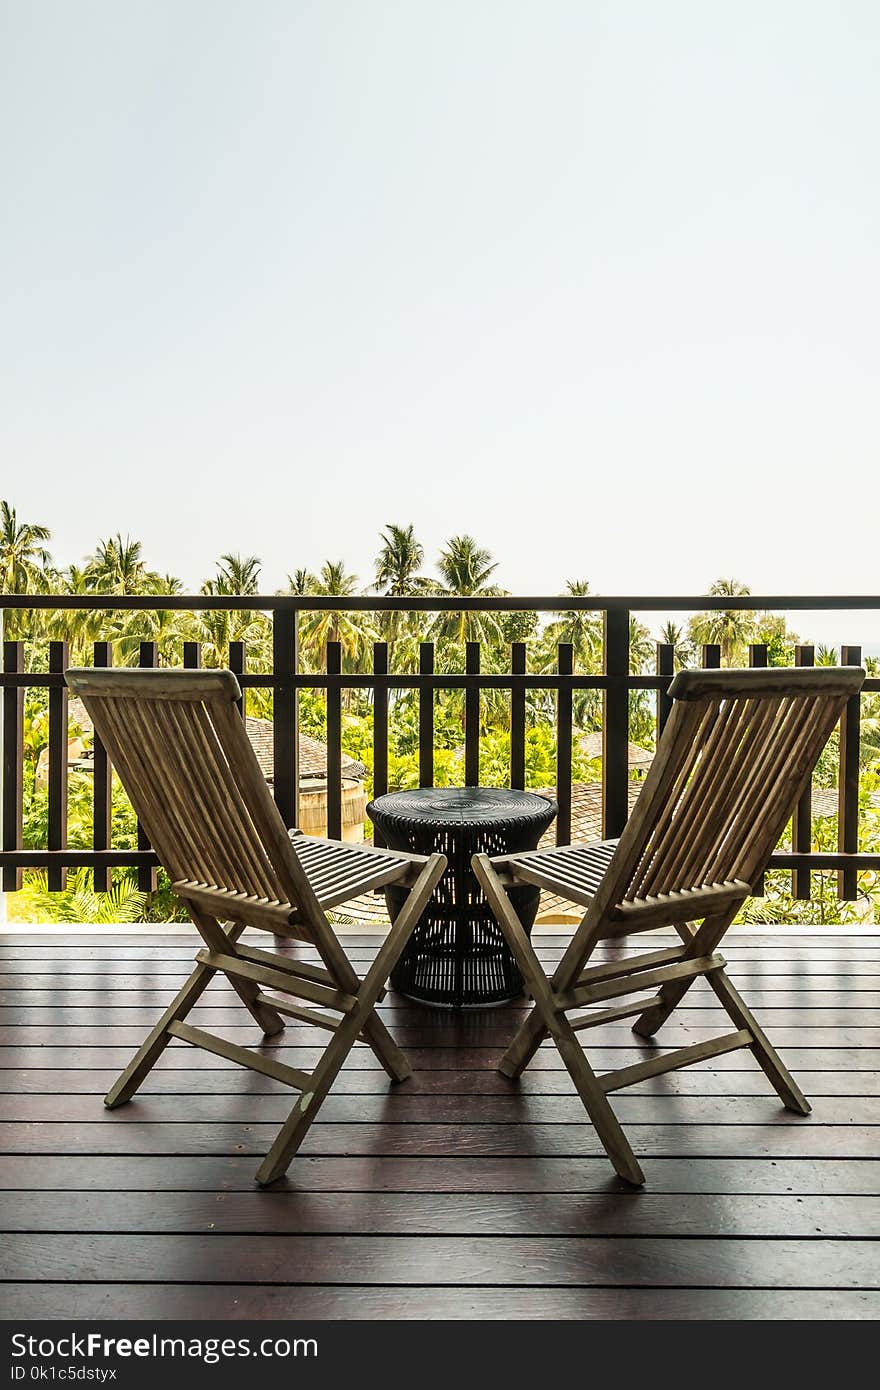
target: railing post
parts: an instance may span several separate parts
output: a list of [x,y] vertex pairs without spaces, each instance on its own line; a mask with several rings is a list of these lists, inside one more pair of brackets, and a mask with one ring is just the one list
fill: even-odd
[[[656,647],[656,668],[658,676],[666,678],[670,681],[674,674],[674,648],[672,644],[657,642]],[[671,711],[673,702],[665,685],[657,694],[657,728],[655,746],[659,739]]]
[[[525,717],[526,697],[525,688],[521,686],[513,686],[511,694],[510,755],[510,784],[512,789],[521,790],[525,789]],[[526,644],[522,642],[513,642],[511,650],[511,671],[513,675],[524,675],[526,671]]]
[[[332,684],[328,681],[326,696],[327,760],[326,777],[327,832],[329,838],[338,840],[342,838],[341,738],[341,688],[338,683]],[[340,676],[342,668],[342,649],[340,641],[329,641],[327,645],[326,668],[328,677]]]
[[[812,778],[795,806],[792,821],[792,851],[797,854],[809,854],[812,844]],[[808,867],[792,871],[792,893],[795,900],[811,900],[811,875]],[[815,654],[813,645],[796,645],[794,659],[796,667],[813,667]]]
[[[229,642],[229,668],[237,677],[242,676],[246,673],[247,661],[245,642],[239,640]],[[240,699],[236,703],[237,709],[243,720],[246,716],[246,692],[243,687]]]
[[[112,768],[105,748],[95,730],[93,736],[93,847],[96,851],[109,850],[112,844]],[[98,641],[93,644],[93,665],[99,668],[112,666],[113,656],[112,642]],[[96,892],[107,892],[112,880],[111,870],[104,864],[94,866],[93,883]]]
[[[24,687],[8,687],[3,690],[3,767],[2,844],[5,852],[22,850],[23,826],[23,768],[24,754],[23,733]],[[9,674],[24,674],[24,643],[19,641],[3,641],[3,670]],[[22,870],[13,866],[4,866],[2,873],[2,887],[4,892],[21,890],[23,879]]]
[[[434,734],[434,689],[432,684],[421,686],[419,690],[419,786],[431,788],[434,784],[433,738]],[[419,655],[419,675],[434,675],[434,642],[420,642]]]
[[[465,692],[465,786],[474,787],[479,785],[480,745],[480,691],[478,686],[467,686]],[[480,643],[468,641],[466,645],[466,674],[471,675],[480,675]]]
[[273,610],[273,775],[275,800],[287,828],[293,828],[298,822],[299,767],[299,707],[296,677],[298,670],[298,611],[285,607]]
[[620,836],[628,817],[629,662],[629,637],[630,615],[627,609],[614,607],[606,610],[604,642],[605,656],[605,672],[609,682],[604,695],[603,730],[603,837],[607,839]]
[[[68,738],[68,692],[66,684],[49,688],[48,787],[48,808],[47,847],[49,852],[67,849]],[[49,674],[62,675],[69,665],[69,652],[67,641],[50,641],[49,646]],[[50,860],[47,876],[47,885],[50,892],[59,892],[65,888],[67,877],[66,870]]]
[[[388,685],[386,681],[377,679],[374,688],[373,715],[373,798],[380,797],[388,792]],[[373,672],[375,677],[385,677],[388,671],[388,642],[382,641],[373,643]],[[381,832],[374,828],[374,843],[381,847],[385,842]]]
[[557,750],[556,795],[558,810],[556,829],[556,845],[567,845],[571,843],[572,767],[572,685],[566,678],[573,674],[574,666],[573,644],[561,642],[558,646],[558,671],[560,679],[557,694]]
[[703,644],[701,648],[701,661],[703,669],[720,669],[721,665],[721,648],[720,644],[710,643],[712,644]]
[[[749,667],[755,669],[765,669],[768,664],[768,651],[766,643],[757,643],[748,645],[748,657]],[[763,897],[766,893],[766,879],[763,872],[755,881],[752,887],[752,895],[756,897]]]
[[[838,850],[846,854],[858,853],[859,822],[860,694],[855,694],[848,699],[840,721],[838,807]],[[849,866],[838,872],[838,899],[853,900],[858,896],[857,869]],[[841,646],[841,666],[860,666],[862,657],[861,646]]]
[[[158,643],[150,641],[141,641],[139,649],[139,666],[143,668],[156,668],[159,662]],[[150,866],[140,866],[137,872],[139,891],[147,893],[155,892],[157,885],[157,872],[155,868]],[[137,832],[137,844],[139,850],[147,850],[151,848],[148,837],[138,821]]]

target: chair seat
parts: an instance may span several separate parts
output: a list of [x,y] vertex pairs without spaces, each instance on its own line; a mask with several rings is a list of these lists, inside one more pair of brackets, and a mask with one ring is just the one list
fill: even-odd
[[533,851],[492,860],[493,864],[508,870],[516,880],[532,883],[569,901],[588,907],[595,895],[607,870],[618,843],[617,839]]
[[321,907],[325,911],[375,889],[406,878],[427,861],[423,858],[374,847],[314,837],[293,829],[290,833],[291,843]]

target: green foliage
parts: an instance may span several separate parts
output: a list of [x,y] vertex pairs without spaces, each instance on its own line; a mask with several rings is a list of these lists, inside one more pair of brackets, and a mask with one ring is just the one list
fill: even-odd
[[[526,642],[528,670],[540,674],[558,671],[560,643],[572,644],[576,673],[599,674],[604,666],[602,612],[566,606],[566,599],[590,599],[589,583],[568,580],[557,613],[366,614],[326,610],[300,615],[300,665],[306,673],[324,670],[328,642],[341,642],[345,672],[371,671],[373,641],[387,641],[390,671],[407,675],[419,669],[419,641],[433,639],[437,672],[463,673],[466,641],[480,641],[483,673],[509,672],[511,642]],[[6,636],[24,640],[28,672],[45,672],[51,638],[69,640],[73,664],[88,664],[94,639],[111,640],[117,664],[136,662],[141,641],[157,642],[161,664],[181,664],[184,642],[200,642],[203,666],[227,666],[230,642],[245,642],[249,672],[270,672],[273,664],[272,619],[258,610],[208,609],[193,613],[158,607],[142,611],[7,611]],[[150,567],[140,541],[120,533],[100,540],[84,565],[57,569],[48,552],[51,535],[45,526],[21,521],[9,502],[0,504],[0,593],[149,594],[157,601],[181,590],[180,580]],[[454,535],[441,549],[433,575],[425,572],[425,550],[412,525],[389,524],[383,529],[373,572],[377,590],[390,595],[494,596],[506,592],[496,584],[497,561],[472,535]],[[780,615],[712,606],[683,627],[671,621],[655,635],[633,615],[630,625],[630,671],[653,671],[656,638],[673,646],[675,669],[699,660],[700,643],[720,643],[723,665],[746,664],[748,642],[765,642],[770,665],[790,664],[798,638]],[[145,920],[164,921],[183,915],[162,870],[154,894],[138,894],[134,874],[115,875],[113,895],[94,895],[86,871],[71,874],[66,893],[48,895],[41,875],[29,873],[17,908],[58,921]],[[847,922],[864,919],[880,901],[876,875],[861,875],[858,903],[838,902],[835,875],[815,875],[815,899],[804,903],[793,901],[787,875],[768,874],[766,898],[746,905],[742,920]],[[40,757],[48,743],[48,691],[29,687],[24,702],[24,845],[35,848],[47,844],[48,796],[40,774]],[[389,786],[399,789],[418,785],[419,696],[415,690],[391,690],[389,698]],[[880,694],[862,695],[860,848],[880,849],[880,815],[871,799],[880,789]],[[556,786],[555,695],[533,689],[526,694],[526,781],[532,788]],[[480,779],[486,785],[507,786],[510,775],[510,695],[503,691],[482,691],[480,699]],[[464,778],[464,691],[437,690],[434,705],[434,775],[437,785],[461,784]],[[206,597],[221,598],[260,593],[261,559],[231,552],[221,556],[200,590]],[[367,790],[372,790],[372,696],[355,689],[344,694],[343,750],[368,768]],[[326,561],[316,573],[301,565],[289,575],[287,593],[344,597],[358,593],[359,582],[342,561]],[[603,706],[601,692],[581,689],[573,694],[575,782],[599,781],[602,767],[579,747],[577,733],[601,730]],[[74,769],[68,787],[68,839],[74,849],[92,844],[92,777]],[[649,750],[656,745],[654,694],[635,690],[629,697],[629,739]],[[112,797],[113,847],[135,848],[137,824],[126,795],[114,777]],[[326,696],[321,689],[300,694],[300,730],[326,740]],[[836,732],[819,760],[813,785],[824,790],[837,785],[839,746]],[[837,849],[836,817],[817,817],[812,828],[815,849]],[[272,691],[254,688],[247,695],[248,714],[272,718]],[[711,603],[750,592],[735,579],[720,579],[707,591]],[[837,664],[837,650],[818,647],[817,664]]]
[[22,919],[72,924],[105,924],[137,922],[143,919],[147,896],[137,890],[135,877],[127,871],[116,878],[107,893],[95,893],[90,870],[82,869],[68,874],[66,888],[59,892],[49,892],[47,875],[41,871],[28,872],[16,905],[16,916]]

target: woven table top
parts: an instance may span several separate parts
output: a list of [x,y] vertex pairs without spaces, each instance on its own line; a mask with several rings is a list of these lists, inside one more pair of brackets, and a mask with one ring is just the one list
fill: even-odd
[[466,827],[474,824],[507,826],[532,822],[549,823],[557,812],[557,804],[547,797],[522,791],[490,787],[468,788],[423,788],[386,794],[372,801],[366,809],[372,819],[381,821],[387,818],[417,824]]

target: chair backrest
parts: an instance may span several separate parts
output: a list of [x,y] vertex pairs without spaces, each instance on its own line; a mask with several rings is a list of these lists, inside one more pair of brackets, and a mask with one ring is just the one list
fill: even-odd
[[739,882],[745,894],[765,867],[848,699],[859,692],[866,673],[859,667],[690,671],[677,674],[668,690],[674,701],[651,768],[603,883],[603,909]]
[[313,920],[317,904],[260,768],[235,704],[242,694],[233,672],[223,670],[86,669],[66,671],[66,683],[82,700],[152,844],[171,878],[302,910]]

